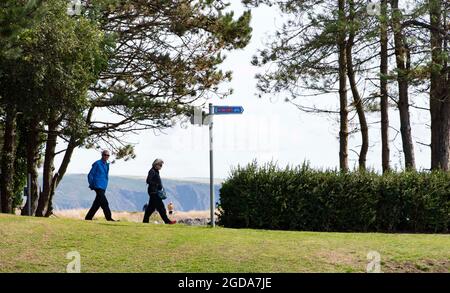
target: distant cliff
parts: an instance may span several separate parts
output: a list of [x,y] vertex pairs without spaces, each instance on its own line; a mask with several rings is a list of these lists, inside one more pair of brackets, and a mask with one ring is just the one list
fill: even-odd
[[[164,186],[168,194],[168,199],[164,200],[166,204],[172,201],[176,209],[181,211],[198,210],[205,210],[209,209],[210,200],[209,191],[209,185],[205,179],[166,179],[162,178]],[[108,189],[106,193],[111,209],[119,211],[141,211],[144,204],[148,202],[147,186],[145,182],[145,178],[110,176]],[[79,174],[69,174],[65,176],[57,190],[54,199],[54,206],[56,210],[71,209],[84,209],[90,207],[95,197],[95,192],[90,190],[87,183],[87,175]],[[219,198],[220,183],[215,183],[215,201],[217,202]]]

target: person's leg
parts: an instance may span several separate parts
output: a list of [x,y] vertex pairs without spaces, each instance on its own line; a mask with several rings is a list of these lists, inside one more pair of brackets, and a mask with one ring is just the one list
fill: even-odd
[[100,200],[99,195],[97,191],[98,190],[94,190],[96,191],[96,196],[94,201],[90,209],[86,215],[85,218],[85,220],[92,220],[95,214],[98,210],[100,207]]
[[99,191],[100,205],[104,213],[106,220],[111,221],[113,220],[111,211],[109,207],[109,204],[105,195],[105,190],[103,190],[99,189]]
[[159,199],[156,202],[156,208],[160,215],[162,219],[166,224],[171,222],[167,215],[166,209],[163,202],[161,198],[157,198]]
[[149,201],[149,202],[146,208],[144,215],[143,223],[149,223],[149,220],[151,215],[155,210],[156,208],[155,201],[151,195]]

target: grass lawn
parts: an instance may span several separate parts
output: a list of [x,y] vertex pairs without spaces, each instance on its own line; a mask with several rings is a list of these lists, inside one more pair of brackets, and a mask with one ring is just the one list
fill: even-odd
[[381,256],[381,271],[386,272],[450,272],[450,235],[351,233],[327,233],[280,231],[194,227],[182,225],[164,225],[121,222],[110,223],[100,220],[89,222],[70,219],[36,218],[7,215],[0,215],[0,272],[65,272],[69,260],[65,258],[69,251],[78,251],[81,256],[81,272],[365,272],[368,261],[367,254],[371,251],[378,251]]

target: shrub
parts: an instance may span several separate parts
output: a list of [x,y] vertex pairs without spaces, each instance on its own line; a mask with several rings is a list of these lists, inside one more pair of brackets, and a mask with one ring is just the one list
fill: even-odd
[[271,163],[260,166],[255,161],[245,167],[238,167],[232,170],[229,178],[224,182],[220,191],[220,210],[219,223],[225,227],[323,231],[390,232],[448,232],[450,227],[450,174],[443,172],[404,172],[379,175],[374,172],[353,172],[345,173],[334,170],[321,171],[312,169],[307,165],[282,169]]

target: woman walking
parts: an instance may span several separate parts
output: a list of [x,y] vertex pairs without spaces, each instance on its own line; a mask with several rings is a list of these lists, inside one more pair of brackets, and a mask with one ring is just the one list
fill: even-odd
[[150,197],[149,202],[145,211],[143,222],[145,223],[149,223],[150,215],[156,210],[158,211],[164,223],[169,224],[175,224],[177,221],[172,221],[168,218],[165,206],[162,199],[161,195],[163,191],[163,187],[159,173],[162,167],[164,162],[160,159],[156,159],[153,163],[151,168],[148,174],[146,181],[148,185],[148,193]]

